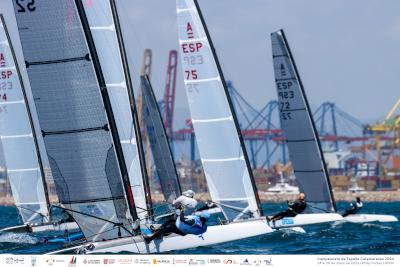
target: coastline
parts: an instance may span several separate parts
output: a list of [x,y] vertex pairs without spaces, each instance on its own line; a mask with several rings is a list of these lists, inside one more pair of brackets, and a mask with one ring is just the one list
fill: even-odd
[[[400,191],[366,191],[358,193],[352,193],[345,191],[334,192],[334,197],[336,201],[342,201],[347,202],[354,201],[356,196],[360,196],[363,202],[400,202]],[[295,200],[297,195],[298,194],[278,193],[279,194],[273,193],[259,192],[260,200],[263,202],[282,203],[288,200]],[[0,206],[14,206],[14,201],[12,196],[4,196],[0,198]],[[196,194],[196,198],[200,200],[205,201],[210,199],[209,195],[205,193]],[[155,194],[151,196],[155,203],[163,201],[163,197],[159,194]],[[56,203],[58,201],[57,196],[51,196],[50,198],[52,203]]]

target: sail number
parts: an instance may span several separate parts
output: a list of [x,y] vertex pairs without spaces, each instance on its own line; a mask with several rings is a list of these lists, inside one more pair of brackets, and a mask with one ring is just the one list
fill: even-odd
[[0,101],[5,102],[7,101],[7,94],[5,93],[0,93]]
[[16,5],[18,6],[18,10],[17,11],[21,13],[27,11],[32,12],[36,10],[35,1],[36,0],[16,0]]

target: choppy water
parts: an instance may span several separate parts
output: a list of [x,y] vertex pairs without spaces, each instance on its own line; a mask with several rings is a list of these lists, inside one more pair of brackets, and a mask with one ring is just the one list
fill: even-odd
[[[220,245],[173,252],[177,254],[185,253],[188,254],[224,254],[228,253],[237,254],[400,254],[400,223],[374,223],[356,224],[337,222],[323,225],[317,225],[305,227],[306,233],[296,233],[289,230],[279,231],[260,237],[233,242]],[[0,253],[40,254],[61,247],[61,244],[43,244],[39,241],[43,240],[44,235],[36,234],[0,233]],[[369,213],[390,214],[400,218],[400,202],[392,203],[365,203],[362,213]],[[15,207],[0,207],[0,228],[15,225],[19,222]],[[264,207],[267,215],[286,208],[284,204],[265,204]],[[338,210],[344,210],[348,203],[338,203]],[[51,233],[55,235],[58,233]]]

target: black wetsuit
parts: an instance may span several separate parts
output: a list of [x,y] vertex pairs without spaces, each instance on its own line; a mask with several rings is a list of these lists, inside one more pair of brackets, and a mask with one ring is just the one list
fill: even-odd
[[303,212],[306,208],[307,206],[306,202],[303,200],[298,200],[292,203],[288,202],[288,209],[273,216],[271,219],[273,221],[279,220],[285,217],[294,217],[299,214]]
[[351,214],[355,214],[362,208],[363,204],[360,200],[360,202],[357,202],[357,201],[350,204],[351,207],[345,211],[345,213],[341,216],[345,217]]

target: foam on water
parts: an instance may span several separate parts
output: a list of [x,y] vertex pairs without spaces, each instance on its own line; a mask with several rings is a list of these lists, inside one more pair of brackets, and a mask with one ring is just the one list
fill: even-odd
[[6,233],[0,234],[0,242],[3,243],[7,243],[26,244],[37,244],[39,241],[39,239],[28,234],[24,233],[13,233],[9,232],[11,233]]

